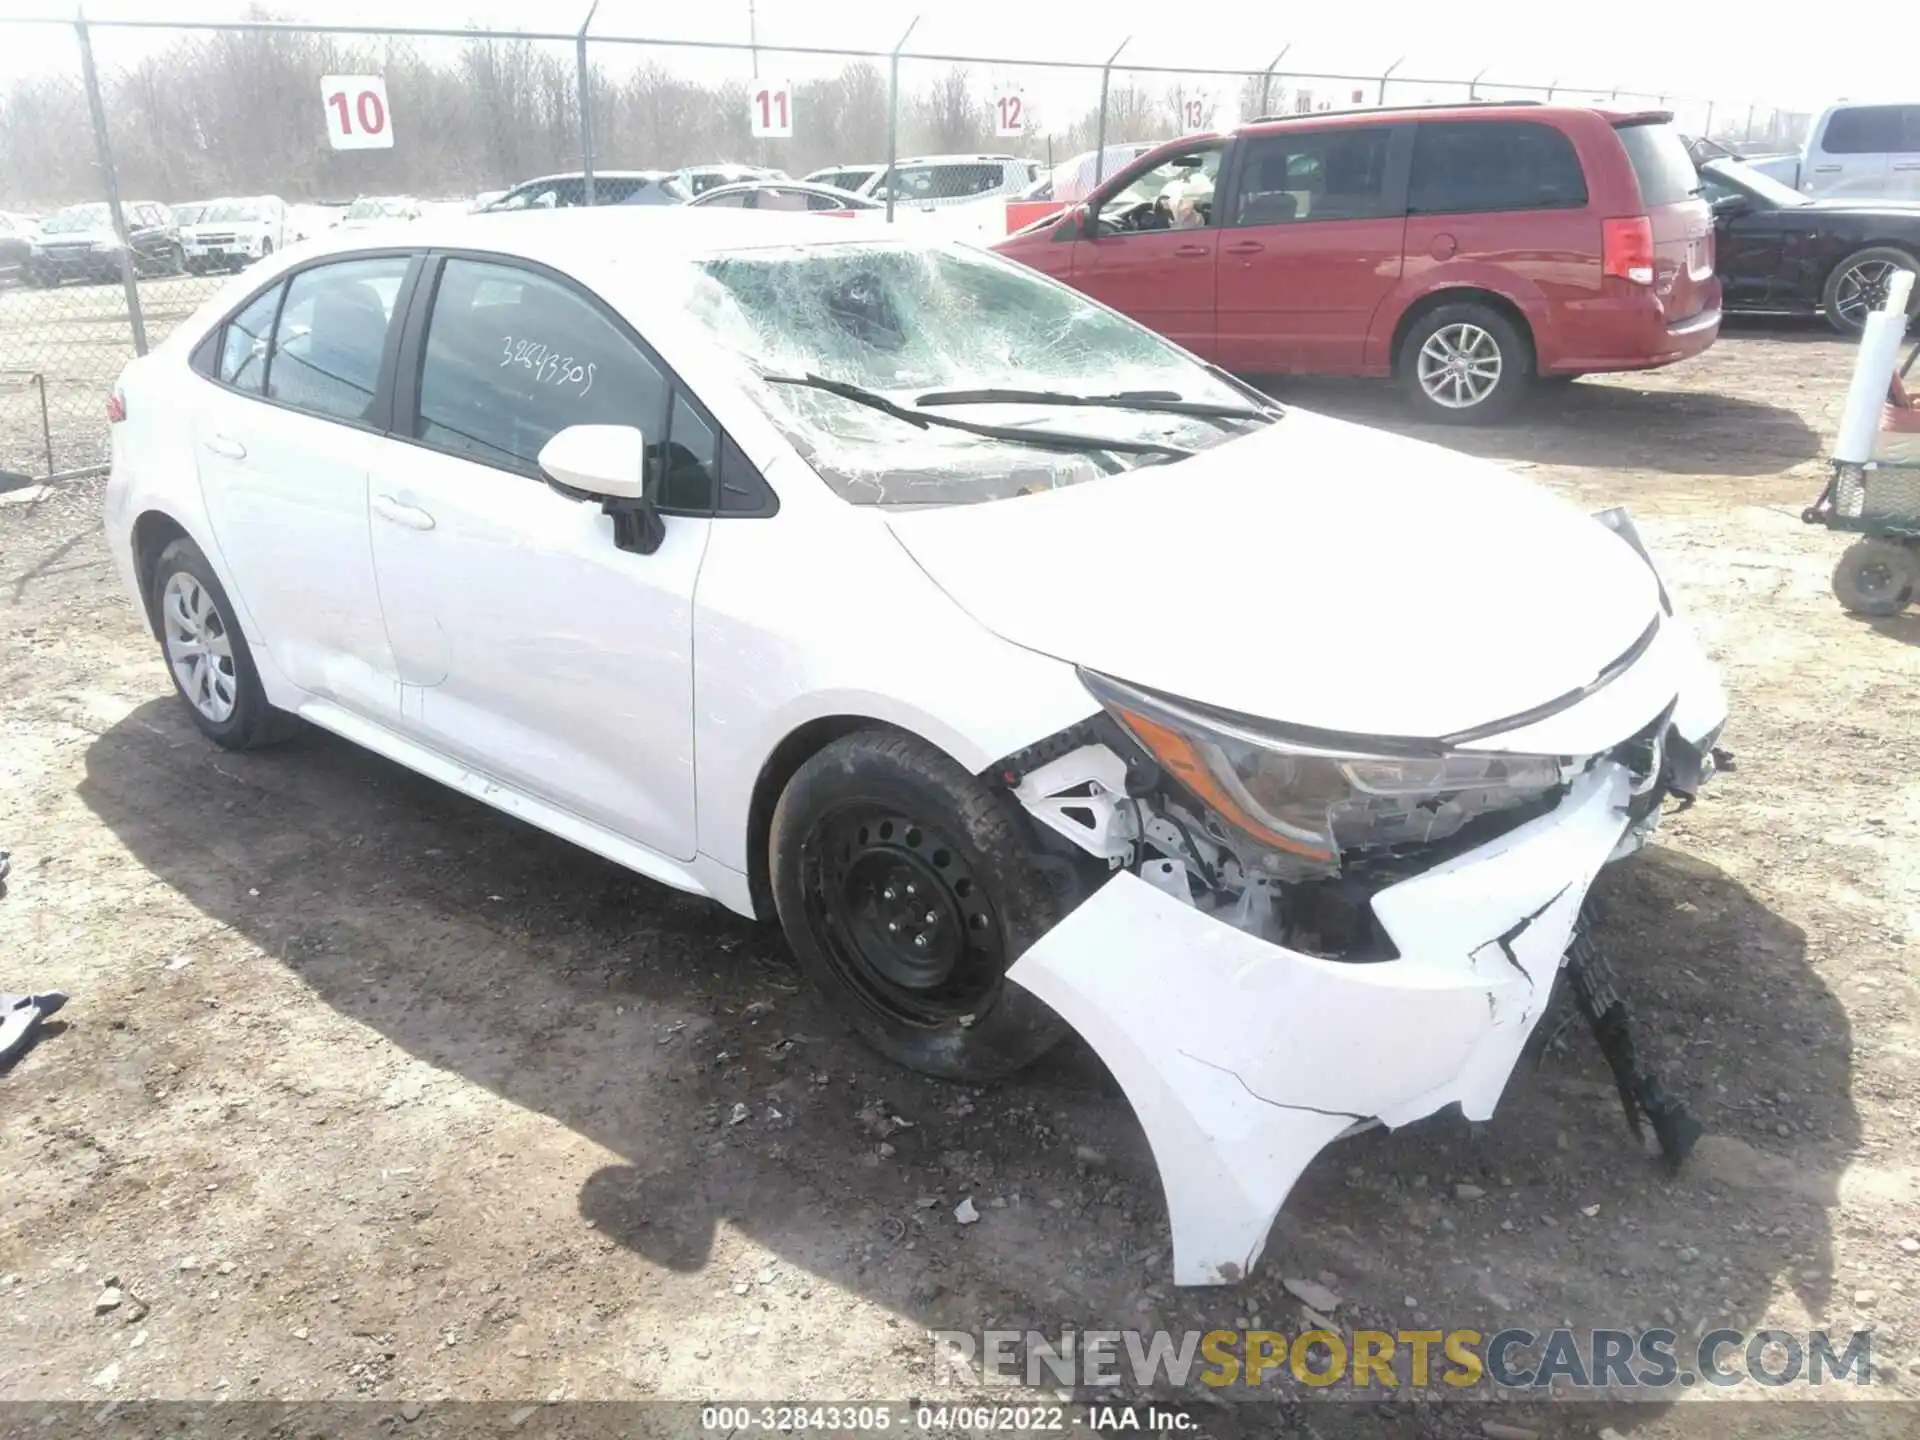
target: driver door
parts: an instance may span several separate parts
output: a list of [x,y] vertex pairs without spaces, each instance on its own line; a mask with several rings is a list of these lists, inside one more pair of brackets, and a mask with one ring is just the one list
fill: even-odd
[[1214,359],[1217,345],[1216,270],[1220,218],[1212,203],[1212,191],[1226,148],[1226,141],[1213,140],[1186,147],[1158,163],[1124,172],[1089,205],[1089,218],[1098,236],[1072,241],[1071,284],[1206,359]]

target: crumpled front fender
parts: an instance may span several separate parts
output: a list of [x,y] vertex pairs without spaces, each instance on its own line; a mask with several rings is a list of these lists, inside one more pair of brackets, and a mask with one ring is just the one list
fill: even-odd
[[1397,1127],[1457,1101],[1470,1119],[1489,1117],[1530,1032],[1542,1014],[1586,892],[1625,829],[1629,784],[1625,768],[1607,761],[1578,779],[1554,811],[1373,897],[1374,909],[1401,957],[1377,964],[1330,961],[1268,943],[1122,871],[1018,959],[1008,975],[1047,1002],[1086,1039],[1119,1081],[1147,1134],[1166,1195],[1173,1236],[1175,1281],[1184,1285],[1232,1283],[1248,1274],[1290,1189],[1320,1148],[1356,1122],[1376,1119]]

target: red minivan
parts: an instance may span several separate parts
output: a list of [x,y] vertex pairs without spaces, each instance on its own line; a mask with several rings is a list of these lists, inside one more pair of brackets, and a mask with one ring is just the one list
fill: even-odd
[[1614,113],[1590,108],[1500,103],[1310,115],[1249,123],[1226,135],[1189,136],[1151,151],[1104,182],[1086,202],[1010,235],[994,248],[1072,285],[1220,365],[1242,373],[1393,376],[1432,418],[1478,423],[1506,413],[1536,380],[1661,366],[1705,351],[1718,335],[1721,314],[1710,211],[1685,146],[1665,112]]

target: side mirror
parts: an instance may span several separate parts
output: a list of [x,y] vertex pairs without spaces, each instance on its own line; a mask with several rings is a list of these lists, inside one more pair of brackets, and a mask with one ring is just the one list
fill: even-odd
[[645,555],[656,552],[665,539],[665,523],[645,493],[646,441],[638,427],[616,425],[584,424],[565,427],[547,441],[536,459],[543,474],[560,489],[600,498],[603,511],[613,519],[617,547]]
[[1060,241],[1072,241],[1095,238],[1097,227],[1095,213],[1089,204],[1082,202],[1070,207],[1051,233],[1054,239]]

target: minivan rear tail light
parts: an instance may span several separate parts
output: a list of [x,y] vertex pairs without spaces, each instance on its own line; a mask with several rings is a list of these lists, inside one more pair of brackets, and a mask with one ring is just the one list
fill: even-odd
[[1620,278],[1634,284],[1651,285],[1654,280],[1654,249],[1651,218],[1645,215],[1604,219],[1602,223],[1603,275]]
[[111,423],[118,423],[126,420],[126,407],[123,395],[116,389],[110,396],[107,402],[106,409],[108,418]]

